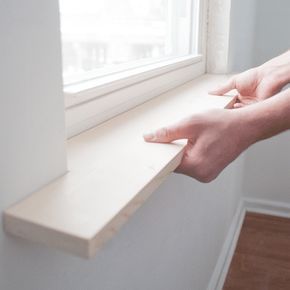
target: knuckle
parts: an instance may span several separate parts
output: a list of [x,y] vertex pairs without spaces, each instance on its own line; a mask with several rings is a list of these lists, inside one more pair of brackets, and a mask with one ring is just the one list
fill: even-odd
[[157,136],[158,138],[162,138],[163,139],[168,137],[169,135],[168,128],[164,127],[162,128],[157,132]]
[[200,176],[198,179],[200,182],[205,183],[209,183],[215,179],[215,177],[211,175],[202,175],[204,176]]
[[187,119],[187,121],[188,129],[192,132],[193,132],[199,128],[204,124],[204,113],[197,113],[192,115]]
[[214,180],[217,176],[210,166],[204,162],[202,162],[202,159],[198,159],[194,161],[193,165],[195,169],[194,172],[195,172],[194,177],[199,181],[203,183],[208,183]]
[[205,171],[200,170],[200,171],[197,172],[196,175],[197,180],[204,183],[208,183],[210,180],[210,175]]
[[210,172],[204,171],[205,172],[200,172],[198,176],[197,177],[198,180],[203,183],[209,183],[215,179],[216,178],[216,174],[215,176],[214,174]]

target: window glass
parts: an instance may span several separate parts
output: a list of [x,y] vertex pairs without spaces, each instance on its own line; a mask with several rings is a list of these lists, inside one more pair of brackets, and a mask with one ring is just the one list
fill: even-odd
[[60,0],[62,42],[63,62],[63,74],[65,84],[73,83],[98,77],[140,66],[176,57],[189,55],[192,51],[192,33],[191,29],[192,23],[192,0]]

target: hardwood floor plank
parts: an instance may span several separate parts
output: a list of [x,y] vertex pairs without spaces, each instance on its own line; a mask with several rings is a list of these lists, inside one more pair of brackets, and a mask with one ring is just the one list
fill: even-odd
[[241,290],[245,289],[250,290],[290,290],[290,219],[254,213],[247,213],[244,221],[238,242],[223,289],[226,290]]

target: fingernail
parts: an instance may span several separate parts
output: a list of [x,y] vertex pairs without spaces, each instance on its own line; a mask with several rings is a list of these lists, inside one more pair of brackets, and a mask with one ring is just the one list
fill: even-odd
[[153,141],[155,137],[154,133],[145,133],[143,136],[145,140],[149,141]]

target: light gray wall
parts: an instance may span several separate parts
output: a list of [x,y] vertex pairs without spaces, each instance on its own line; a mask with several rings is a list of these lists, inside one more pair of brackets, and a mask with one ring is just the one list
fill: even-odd
[[261,64],[270,59],[282,53],[288,49],[290,49],[290,39],[289,35],[290,27],[290,19],[289,15],[290,11],[290,2],[286,0],[232,0],[231,18],[230,39],[229,66],[229,72],[239,72]]
[[223,173],[219,180],[211,184],[204,185],[184,176],[172,175],[136,213],[113,239],[106,244],[93,260],[83,260],[34,244],[0,234],[0,289],[11,290],[139,290],[205,290],[210,278],[222,246],[237,205],[239,195],[236,189],[240,185],[241,167],[242,158]]
[[[243,1],[237,0],[233,0],[230,48],[231,72],[241,71],[263,63],[268,60],[280,54],[290,48],[290,1],[286,0],[249,0]],[[243,183],[242,190],[246,196],[254,198],[267,199],[277,201],[290,203],[290,184],[289,180],[290,168],[290,156],[289,152],[290,136],[290,132],[285,133],[270,140],[261,142],[249,149],[245,155],[245,167],[243,173]]]
[[230,31],[229,54],[229,72],[233,73],[246,70],[252,66],[254,61],[255,55],[254,50],[256,34],[255,30],[256,26],[257,10],[257,0],[231,0],[231,22]]
[[[66,168],[65,151],[63,103],[60,56],[60,47],[57,8],[57,1],[34,0],[22,1],[12,0],[6,1],[0,0],[0,34],[1,38],[0,53],[0,158],[0,205],[4,206],[21,198],[65,172]],[[44,15],[36,11],[48,11]]]
[[[218,180],[210,184],[204,185],[186,177],[173,175],[163,184],[110,242],[90,261],[82,260],[48,248],[8,236],[0,230],[0,289],[7,290],[90,290],[205,290],[216,262],[243,189],[252,196],[274,198],[273,190],[282,201],[290,190],[287,181],[289,169],[287,146],[290,136],[282,135],[276,139],[256,145],[243,157],[226,169]],[[1,210],[65,170],[63,139],[63,123],[60,75],[59,47],[51,46],[59,38],[56,0],[44,1],[35,0],[21,1],[12,0],[6,1],[0,0],[0,28],[2,40],[0,48],[1,104],[1,159],[0,206]],[[233,0],[233,14],[231,34],[235,39],[231,44],[232,68],[244,68],[270,57],[284,47],[285,35],[279,44],[272,44],[272,49],[260,51],[265,45],[271,43],[264,31],[263,21],[270,25],[265,17],[270,10],[290,8],[285,0],[282,8],[274,1],[257,1],[257,15],[249,0],[245,1]],[[249,17],[249,23],[244,24],[243,17]],[[261,33],[258,44],[256,38],[256,33]],[[238,44],[241,36],[244,49]],[[234,35],[235,27],[240,32]],[[247,169],[242,169],[245,160]]]
[[286,0],[257,0],[257,11],[256,34],[254,46],[254,65],[258,65],[284,52],[290,48],[290,1]]
[[[0,229],[0,290],[7,290],[154,290],[204,290],[207,286],[238,203],[240,192],[241,160],[230,166],[216,182],[207,185],[201,184],[187,177],[172,175],[111,241],[110,240],[92,261],[82,260],[48,248],[8,236]],[[61,93],[61,75],[57,0],[31,0],[23,1],[9,0],[0,0],[0,31],[1,35],[0,58],[1,95],[0,100],[1,120],[0,211],[65,171],[63,100]]]
[[246,196],[253,198],[265,199],[282,202],[290,203],[290,156],[289,152],[290,136],[289,132],[288,132],[259,143],[250,148],[245,156],[245,168],[243,172],[243,181],[242,190]]

